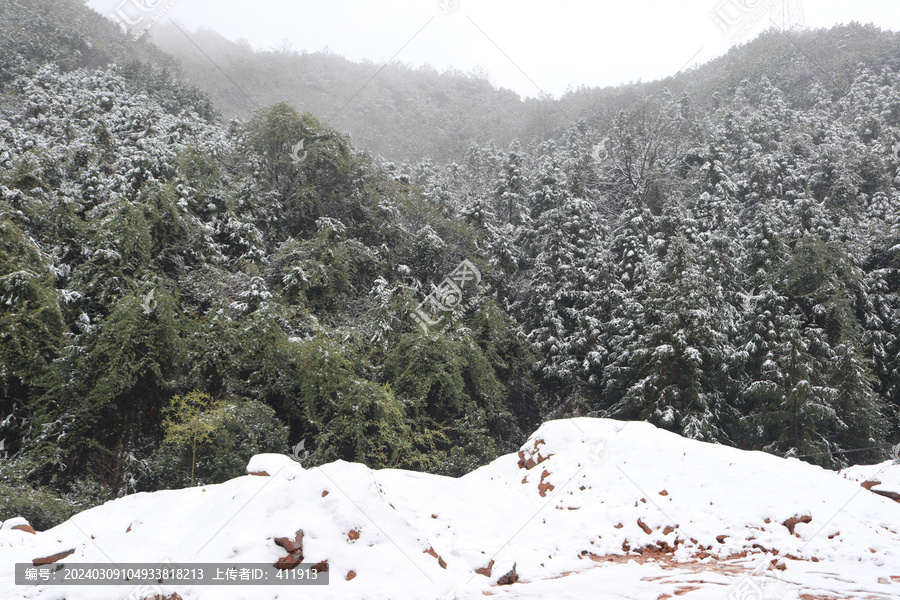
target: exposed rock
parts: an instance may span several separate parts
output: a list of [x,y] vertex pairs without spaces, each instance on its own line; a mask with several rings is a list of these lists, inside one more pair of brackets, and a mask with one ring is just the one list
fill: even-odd
[[867,490],[878,495],[891,499],[897,502],[900,502],[900,493],[889,491],[872,489],[876,486],[881,485],[881,481],[870,480],[862,482],[861,486]]
[[24,532],[32,534],[36,534],[36,532],[29,523],[24,525],[18,525],[11,528],[11,529],[24,531]]
[[273,566],[280,570],[292,570],[302,563],[302,555],[289,554],[289,555],[279,558]]
[[75,552],[75,548],[67,551],[63,551],[44,558],[36,558],[32,560],[33,566],[40,566],[47,565],[55,563],[60,560],[67,557]]
[[492,570],[495,563],[492,558],[489,563],[484,567],[479,568],[475,569],[475,573],[489,577],[491,576]]
[[512,568],[506,573],[498,578],[497,585],[510,585],[517,582],[519,580],[519,576],[516,572],[516,563],[513,563]]
[[641,518],[638,518],[637,521],[638,526],[648,535],[652,533],[652,532],[651,528],[644,523]]
[[329,565],[327,559],[316,564],[311,568],[315,569],[319,573],[329,572]]
[[541,481],[538,486],[539,493],[541,497],[545,497],[547,492],[547,491],[551,491],[556,487],[548,482],[544,482],[544,479],[551,474],[545,469],[542,474]]
[[810,523],[812,519],[810,516],[795,516],[786,520],[782,523],[789,531],[793,535],[795,526],[799,523]]
[[298,529],[293,540],[289,538],[283,537],[274,539],[275,543],[285,549],[289,554],[281,558],[273,565],[280,570],[286,570],[293,569],[303,561],[303,538],[304,534],[302,529]]
[[353,529],[347,534],[348,540],[351,543],[359,539],[360,535],[359,531],[355,529]]
[[349,581],[353,579],[357,576],[356,572],[352,570],[349,570],[345,577],[345,580]]
[[437,558],[439,564],[443,569],[447,569],[447,564],[436,552],[433,548],[434,547],[430,547],[423,552]]
[[542,455],[539,450],[539,446],[546,443],[541,437],[533,443],[533,449],[528,451],[528,456],[526,459],[526,451],[521,449],[518,452],[519,459],[518,464],[519,468],[523,468],[529,470],[545,461],[552,456],[552,454]]
[[15,517],[3,522],[0,528],[4,529],[19,530],[32,534],[36,534],[35,530],[25,518],[21,517]]

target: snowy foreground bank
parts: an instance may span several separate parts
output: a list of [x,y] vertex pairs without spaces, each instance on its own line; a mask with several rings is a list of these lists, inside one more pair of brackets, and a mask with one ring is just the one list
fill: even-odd
[[[277,454],[253,457],[247,475],[219,485],[130,496],[84,512],[52,530],[32,534],[7,522],[0,529],[0,599],[26,598],[88,600],[136,598],[135,586],[15,586],[12,565],[74,550],[63,562],[276,563],[292,551],[308,563],[327,563],[331,584],[320,587],[164,587],[165,598],[225,600],[289,598],[422,600],[492,598],[508,599],[684,599],[750,600],[900,597],[900,502],[868,490],[900,481],[900,467],[887,463],[835,473],[800,462],[688,440],[645,423],[582,418],[549,422],[535,432],[517,455],[507,455],[460,479],[393,470],[373,471],[361,465],[339,462],[308,470]],[[291,545],[302,537],[302,549]]]

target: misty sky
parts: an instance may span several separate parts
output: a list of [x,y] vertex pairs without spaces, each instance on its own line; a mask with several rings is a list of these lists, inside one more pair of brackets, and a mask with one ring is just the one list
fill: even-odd
[[[170,17],[192,30],[207,25],[231,39],[245,39],[258,49],[275,48],[288,41],[294,50],[330,50],[354,60],[368,59],[381,65],[400,51],[395,60],[416,66],[428,63],[440,69],[452,66],[467,72],[478,66],[493,83],[531,97],[542,91],[559,96],[569,87],[614,85],[631,81],[660,79],[725,53],[732,44],[748,41],[770,24],[769,0],[645,0],[631,3],[575,0],[382,0],[253,0],[87,0],[87,5],[106,15],[118,9],[131,20],[149,23],[152,16]],[[900,30],[900,11],[893,0],[808,0],[802,3],[807,26],[822,27],[853,21],[872,23],[884,29]]]

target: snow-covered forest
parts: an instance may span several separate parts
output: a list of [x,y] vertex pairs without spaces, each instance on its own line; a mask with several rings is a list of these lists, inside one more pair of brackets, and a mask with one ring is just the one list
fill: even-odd
[[[356,132],[351,110],[346,133],[325,121],[325,111],[274,99],[252,65],[272,57],[243,48],[245,71],[233,79],[273,101],[259,108],[228,105],[186,56],[184,69],[145,37],[135,42],[77,0],[0,0],[0,439],[0,518],[22,514],[39,529],[53,526],[77,511],[129,493],[222,482],[242,474],[251,455],[302,448],[312,465],[342,460],[459,476],[517,449],[543,421],[578,416],[643,420],[686,437],[803,460],[831,468],[884,460],[900,426],[900,35],[854,24],[798,34],[803,45],[819,48],[816,65],[773,32],[668,81],[571,92],[560,99],[518,100],[474,78],[397,68],[387,77],[413,103],[422,89],[447,83],[449,97],[468,96],[463,113],[420,107],[436,129]],[[414,317],[418,305],[466,259],[481,275],[438,329],[423,331]],[[372,121],[398,110],[380,87]],[[450,142],[469,116],[480,135]],[[340,105],[340,89],[317,99],[319,106]],[[508,105],[503,119],[488,119],[499,98]],[[281,61],[339,60],[331,56],[279,57]]]

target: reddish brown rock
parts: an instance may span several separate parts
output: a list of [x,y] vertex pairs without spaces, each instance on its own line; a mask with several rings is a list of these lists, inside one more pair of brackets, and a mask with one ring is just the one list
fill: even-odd
[[474,570],[476,573],[485,576],[490,577],[491,575],[494,564],[495,564],[492,558],[489,563],[484,567],[479,568]]
[[360,534],[359,530],[354,529],[347,533],[348,541],[352,543],[360,538]]
[[531,450],[529,455],[526,459],[526,454],[524,450],[519,450],[518,453],[519,459],[518,464],[519,468],[531,469],[550,458],[553,454],[542,456],[539,450],[539,446],[546,443],[543,439],[536,439],[533,445],[533,450]]
[[861,483],[861,486],[875,494],[891,499],[897,502],[900,502],[900,493],[890,491],[878,490],[872,489],[876,486],[881,484],[881,481],[866,481]]
[[447,569],[447,564],[436,552],[433,547],[429,547],[426,551],[422,552],[432,556],[438,560],[439,566],[444,569]]
[[789,531],[793,535],[795,526],[799,523],[810,523],[812,519],[810,516],[795,516],[786,520],[782,523]]
[[303,538],[304,534],[301,528],[297,531],[293,540],[285,537],[275,538],[274,541],[277,545],[285,549],[289,553],[285,556],[280,558],[274,565],[277,569],[284,570],[289,570],[294,568],[303,561]]
[[66,551],[60,552],[47,557],[41,558],[36,558],[32,560],[33,566],[42,566],[52,564],[69,556],[76,551],[73,549]]
[[637,521],[638,526],[648,535],[652,532],[651,528],[644,523],[641,518],[638,518]]
[[290,553],[298,552],[302,552],[302,542],[304,535],[302,529],[297,531],[293,540],[286,537],[275,538],[274,541],[277,545],[285,549]]
[[356,572],[352,570],[349,570],[345,577],[345,580],[349,581],[353,579],[357,576]]
[[246,469],[245,468],[245,472],[249,475],[258,476],[270,476],[270,474],[265,471],[254,471],[252,472]]
[[286,556],[279,558],[273,566],[280,570],[292,570],[302,563],[302,554],[299,555],[295,554],[289,554]]
[[542,474],[541,481],[538,486],[539,493],[541,497],[545,497],[547,492],[547,491],[551,491],[556,487],[548,482],[544,482],[544,479],[551,474],[545,469]]
[[511,570],[507,573],[501,576],[497,581],[497,585],[510,585],[517,582],[519,580],[519,576],[516,572],[516,563],[513,563]]
[[30,524],[26,523],[24,524],[16,525],[10,528],[16,530],[24,531],[24,532],[32,534],[37,534]]
[[327,559],[316,564],[311,568],[315,569],[319,573],[328,572],[329,566]]

